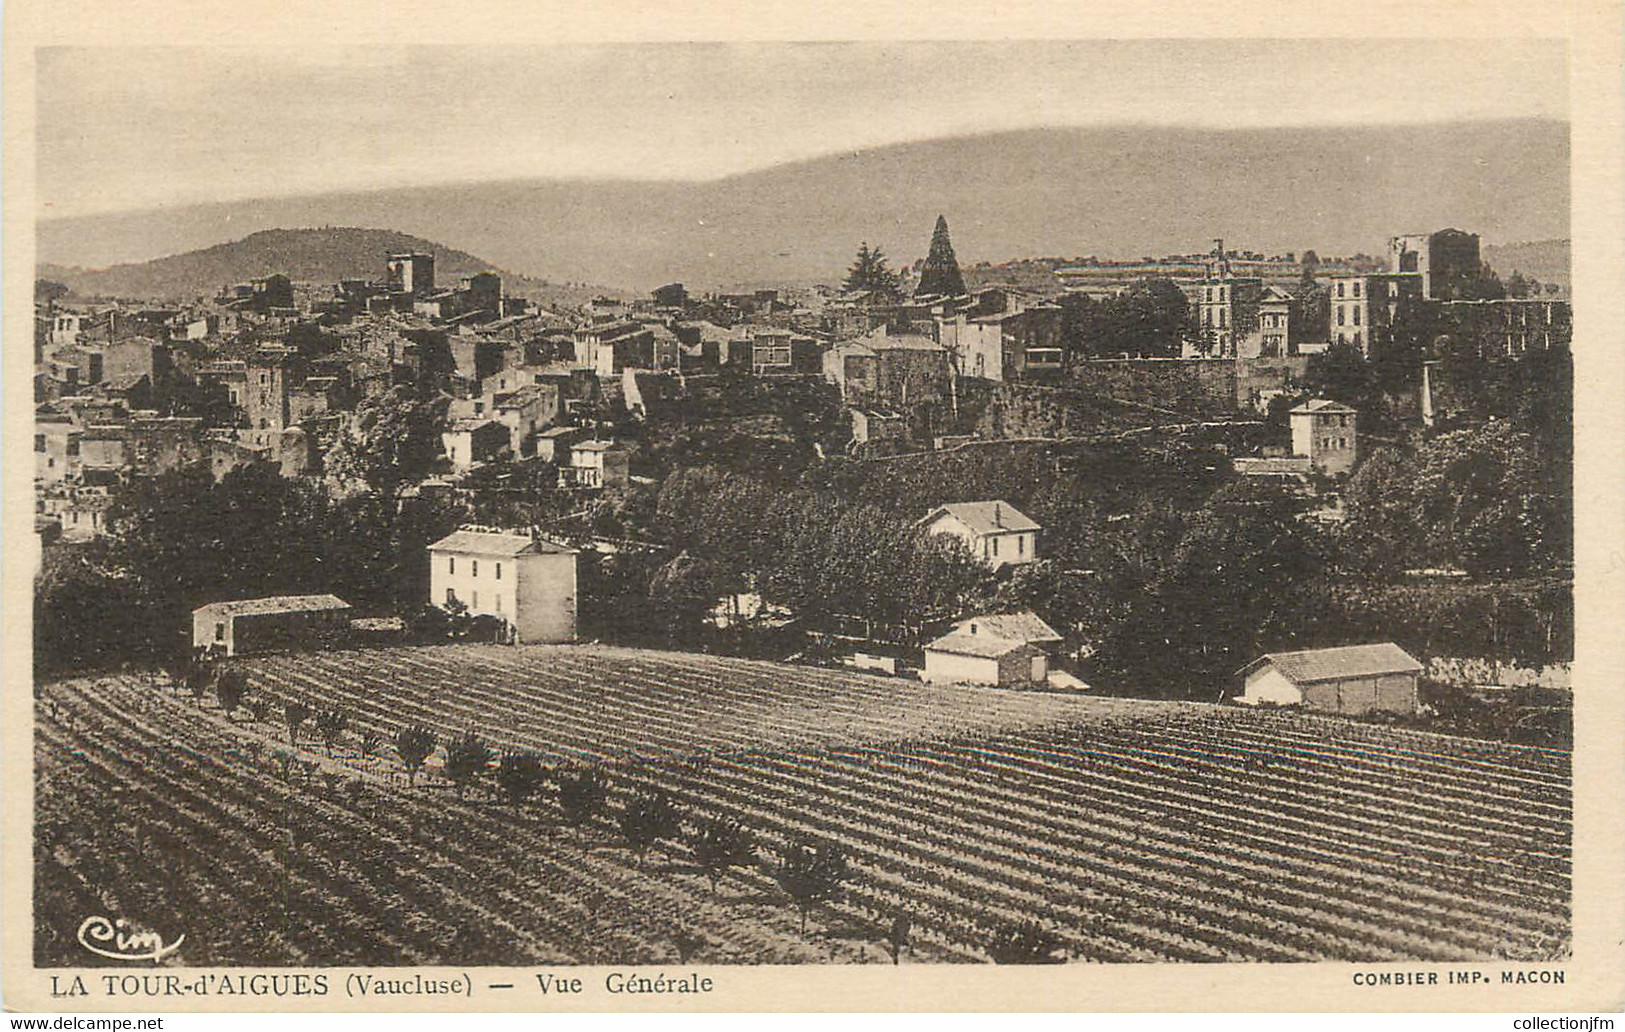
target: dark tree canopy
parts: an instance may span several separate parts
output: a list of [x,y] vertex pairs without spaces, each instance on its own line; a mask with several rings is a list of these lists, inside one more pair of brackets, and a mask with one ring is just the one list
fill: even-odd
[[871,291],[883,299],[895,298],[900,291],[896,274],[890,269],[888,260],[879,247],[871,249],[865,240],[860,246],[853,265],[849,267],[848,275],[843,285],[846,291]]
[[950,240],[945,216],[939,215],[917,287],[914,292],[916,297],[937,295],[955,297],[967,294],[967,289]]

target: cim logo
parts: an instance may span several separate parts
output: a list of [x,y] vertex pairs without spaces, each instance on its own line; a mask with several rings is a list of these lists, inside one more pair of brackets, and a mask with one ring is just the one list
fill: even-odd
[[167,945],[157,932],[135,930],[125,918],[113,920],[103,916],[86,917],[79,927],[77,937],[80,944],[90,952],[109,959],[138,962],[143,961],[158,961],[172,953],[185,941],[184,933]]

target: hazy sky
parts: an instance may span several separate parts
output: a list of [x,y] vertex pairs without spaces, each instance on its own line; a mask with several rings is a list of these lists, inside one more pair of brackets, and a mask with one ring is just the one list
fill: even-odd
[[1228,127],[1401,122],[1568,115],[1567,65],[1561,41],[1098,41],[1067,43],[662,44],[591,47],[420,47],[396,49],[51,48],[39,52],[39,214],[48,217],[159,207],[168,204],[465,181],[538,178],[704,179],[886,143],[1006,129],[1132,122]]

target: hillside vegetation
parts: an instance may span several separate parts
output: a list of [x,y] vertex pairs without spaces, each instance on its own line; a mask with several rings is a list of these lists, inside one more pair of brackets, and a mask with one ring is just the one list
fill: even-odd
[[38,268],[38,277],[64,284],[76,295],[185,301],[215,295],[222,286],[276,273],[324,287],[344,279],[381,279],[387,252],[421,251],[435,254],[437,283],[454,286],[461,277],[492,270],[503,276],[506,292],[548,304],[578,304],[590,298],[596,289],[588,286],[570,287],[516,275],[466,253],[421,238],[389,230],[340,227],[264,230],[231,242],[148,261],[94,270],[42,263]]

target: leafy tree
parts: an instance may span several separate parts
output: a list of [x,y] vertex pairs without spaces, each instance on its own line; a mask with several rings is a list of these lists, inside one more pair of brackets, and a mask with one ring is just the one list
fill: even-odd
[[336,708],[324,710],[316,716],[316,728],[327,749],[329,756],[333,754],[334,747],[340,739],[348,721],[347,714]]
[[58,282],[41,278],[35,281],[34,292],[35,304],[48,305],[71,293],[69,286]]
[[445,399],[421,400],[413,389],[398,386],[386,394],[362,403],[323,459],[328,478],[341,493],[352,494],[359,490],[371,490],[392,501],[403,487],[426,477],[441,451],[441,433],[445,420]]
[[466,789],[486,768],[493,754],[492,750],[471,730],[465,736],[448,747],[446,766],[447,775],[453,780],[458,798],[462,800]]
[[1366,543],[1367,569],[1392,571],[1411,566],[1459,566],[1475,576],[1519,576],[1560,567],[1572,561],[1571,485],[1567,468],[1543,453],[1532,436],[1503,419],[1441,433],[1431,439],[1381,450],[1363,465],[1349,483],[1347,540]]
[[[73,670],[111,666],[122,662],[163,660],[183,662],[180,648],[164,649],[165,633],[145,620],[143,585],[112,555],[110,542],[102,538],[76,547],[46,549],[34,589],[34,662],[37,675],[43,677]],[[176,684],[184,682],[184,674],[174,679]]]
[[844,882],[850,878],[850,867],[844,851],[837,843],[814,846],[805,841],[797,841],[788,846],[773,871],[775,880],[790,898],[801,914],[801,932],[805,934],[807,917],[811,909],[819,903],[829,902],[839,898]]
[[608,781],[603,771],[596,767],[567,767],[559,770],[554,777],[559,796],[559,802],[566,824],[581,828],[603,811],[608,798]]
[[1179,353],[1181,341],[1189,329],[1189,305],[1182,290],[1171,280],[1159,277],[1140,281],[1118,296],[1101,299],[1086,298],[1063,299],[1062,326],[1063,345],[1069,353],[1097,357],[1114,357],[1121,354],[1152,356],[1174,356]]
[[541,789],[545,780],[545,773],[538,755],[531,752],[507,752],[502,755],[497,773],[498,786],[513,806],[518,807],[531,798]]
[[436,737],[430,730],[422,726],[413,726],[400,729],[395,736],[396,751],[409,775],[409,786],[415,781],[416,774],[421,770],[436,744]]
[[1318,530],[1298,518],[1303,503],[1280,486],[1243,480],[1220,490],[1189,519],[1176,544],[1103,637],[1096,661],[1099,671],[1135,693],[1215,700],[1231,685],[1232,673],[1261,652],[1317,645],[1329,582],[1327,547]]
[[1335,342],[1324,352],[1310,356],[1305,377],[1305,387],[1312,396],[1338,401],[1355,408],[1364,415],[1379,404],[1377,386],[1373,369],[1358,346],[1344,342]]
[[895,299],[900,293],[897,275],[890,269],[888,260],[879,247],[872,248],[864,241],[860,246],[853,264],[849,267],[848,274],[843,286],[846,291],[872,291],[884,299]]
[[297,745],[298,730],[300,726],[310,719],[313,713],[312,707],[300,700],[289,700],[284,705],[284,716],[289,732],[291,744]]
[[650,847],[658,841],[675,839],[681,832],[680,814],[669,795],[661,790],[639,792],[627,803],[619,818],[620,829],[629,846],[641,859]]
[[1034,921],[1028,921],[1000,928],[988,937],[987,952],[995,964],[1055,964],[1064,963],[1064,957],[1057,955],[1063,944],[1057,936]]
[[222,709],[228,717],[232,716],[244,700],[249,691],[249,685],[246,676],[239,669],[222,667],[215,675],[214,684],[217,699]]
[[732,867],[747,867],[754,861],[756,853],[754,838],[738,821],[718,816],[705,820],[690,836],[690,845],[697,864],[706,875],[714,894],[720,881]]

